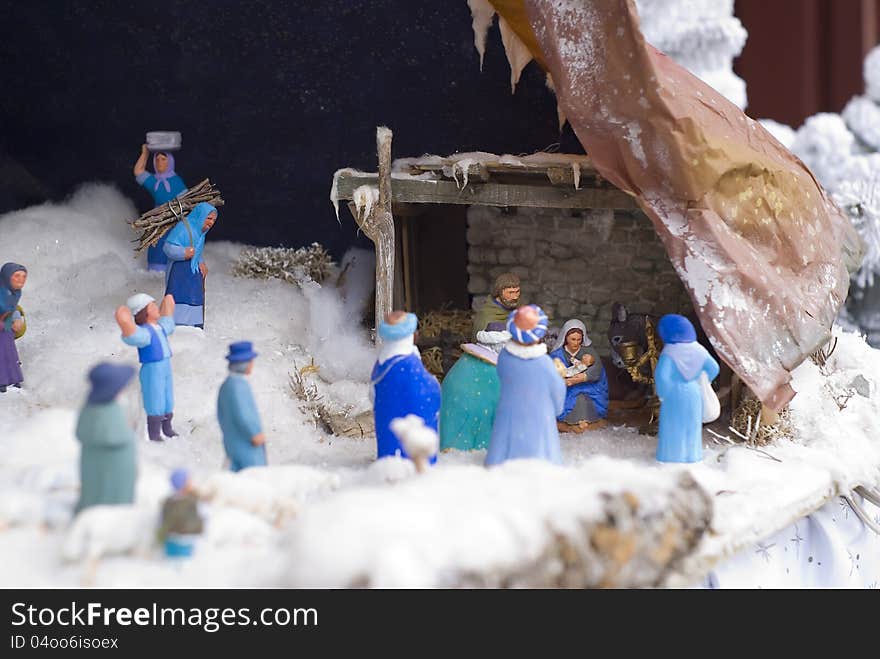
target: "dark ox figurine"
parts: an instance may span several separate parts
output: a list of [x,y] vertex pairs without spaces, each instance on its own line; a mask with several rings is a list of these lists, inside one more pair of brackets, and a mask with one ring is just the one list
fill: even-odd
[[[611,352],[611,360],[604,360],[609,386],[609,397],[613,400],[634,400],[649,394],[651,389],[646,384],[634,382],[627,371],[623,360],[617,351],[619,345],[629,342],[635,342],[638,346],[638,357],[647,351],[646,319],[650,318],[655,328],[659,320],[657,316],[646,314],[629,313],[623,304],[616,302],[612,305],[612,318],[609,325],[607,336]],[[695,315],[691,313],[686,315],[696,329],[698,342],[703,345],[717,361],[718,358],[699,322]],[[646,363],[641,370],[644,375],[650,375],[650,366]],[[657,336],[656,341],[658,349],[662,350],[662,343]]]

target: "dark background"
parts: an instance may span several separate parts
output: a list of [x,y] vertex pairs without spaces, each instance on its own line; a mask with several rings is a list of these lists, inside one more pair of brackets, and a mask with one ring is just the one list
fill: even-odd
[[473,42],[470,11],[465,0],[430,3],[400,0],[224,0],[179,2],[30,0],[8,4],[0,22],[0,69],[4,83],[0,96],[0,213],[40,201],[64,199],[80,183],[94,180],[112,182],[143,211],[151,207],[149,194],[135,183],[132,168],[148,130],[177,130],[183,134],[183,149],[175,153],[177,171],[189,186],[209,176],[226,199],[211,237],[264,245],[298,246],[319,240],[337,257],[350,245],[370,246],[343,205],[338,225],[328,197],[334,170],[347,166],[376,171],[375,127],[384,123],[394,131],[393,157],[476,150],[504,153],[533,152],[562,139],[564,150],[582,151],[568,129],[560,139],[554,101],[537,66],[528,66],[514,96],[510,90],[510,74],[497,26],[489,32],[483,72]]
[[[183,133],[183,149],[176,154],[179,173],[189,185],[208,177],[219,186],[227,203],[211,237],[264,245],[298,246],[319,240],[337,257],[351,244],[369,247],[344,207],[338,225],[328,200],[333,171],[346,166],[375,171],[375,126],[386,123],[394,132],[394,157],[476,150],[526,154],[560,141],[563,152],[582,150],[568,128],[559,136],[554,101],[534,63],[526,68],[515,95],[510,94],[508,67],[497,27],[489,31],[485,66],[481,74],[466,0],[199,0],[151,3],[140,0],[0,0],[0,213],[47,200],[61,200],[84,181],[112,181],[144,211],[151,205],[148,193],[135,184],[131,171],[147,130],[177,130]],[[861,61],[880,34],[880,0],[736,0],[735,8],[750,36],[735,71],[747,81],[750,116],[776,119],[797,128],[805,118],[819,111],[839,112],[849,98],[862,92]]]

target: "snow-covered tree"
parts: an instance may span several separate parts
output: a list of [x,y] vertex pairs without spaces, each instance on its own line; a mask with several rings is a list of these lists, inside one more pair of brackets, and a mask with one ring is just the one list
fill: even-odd
[[636,0],[643,33],[647,41],[690,71],[743,110],[747,104],[746,86],[744,81],[733,72],[733,60],[741,53],[748,34],[738,18],[734,17],[734,0]]
[[810,168],[839,205],[846,210],[865,243],[866,250],[861,269],[854,276],[852,294],[842,315],[852,320],[864,332],[873,346],[880,347],[880,282],[874,279],[880,273],[880,46],[876,46],[865,58],[863,68],[865,94],[854,97],[848,102],[841,114],[819,113],[809,118],[798,130],[790,147]]

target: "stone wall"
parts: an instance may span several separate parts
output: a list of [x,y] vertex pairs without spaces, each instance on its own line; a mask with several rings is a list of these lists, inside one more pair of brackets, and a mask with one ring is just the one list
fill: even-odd
[[521,208],[505,209],[474,205],[468,209],[469,289],[475,307],[482,304],[496,276],[505,271],[517,272],[522,281],[523,300],[540,305],[549,315],[553,324],[558,325],[575,316],[584,322],[594,343],[601,353],[607,353],[607,332],[613,301],[623,302],[631,312],[661,315],[669,312],[684,313],[692,309],[692,304],[648,218],[640,212],[626,213],[605,210],[585,211]]

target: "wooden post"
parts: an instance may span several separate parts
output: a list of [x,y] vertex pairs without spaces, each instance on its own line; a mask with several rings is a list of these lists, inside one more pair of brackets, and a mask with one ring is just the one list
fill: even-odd
[[391,210],[391,149],[392,131],[386,127],[378,127],[376,136],[379,166],[378,173],[379,202],[367,217],[359,217],[355,214],[356,220],[366,236],[374,242],[376,251],[376,287],[375,316],[376,328],[393,308],[393,297],[395,262],[395,237],[393,216]]

